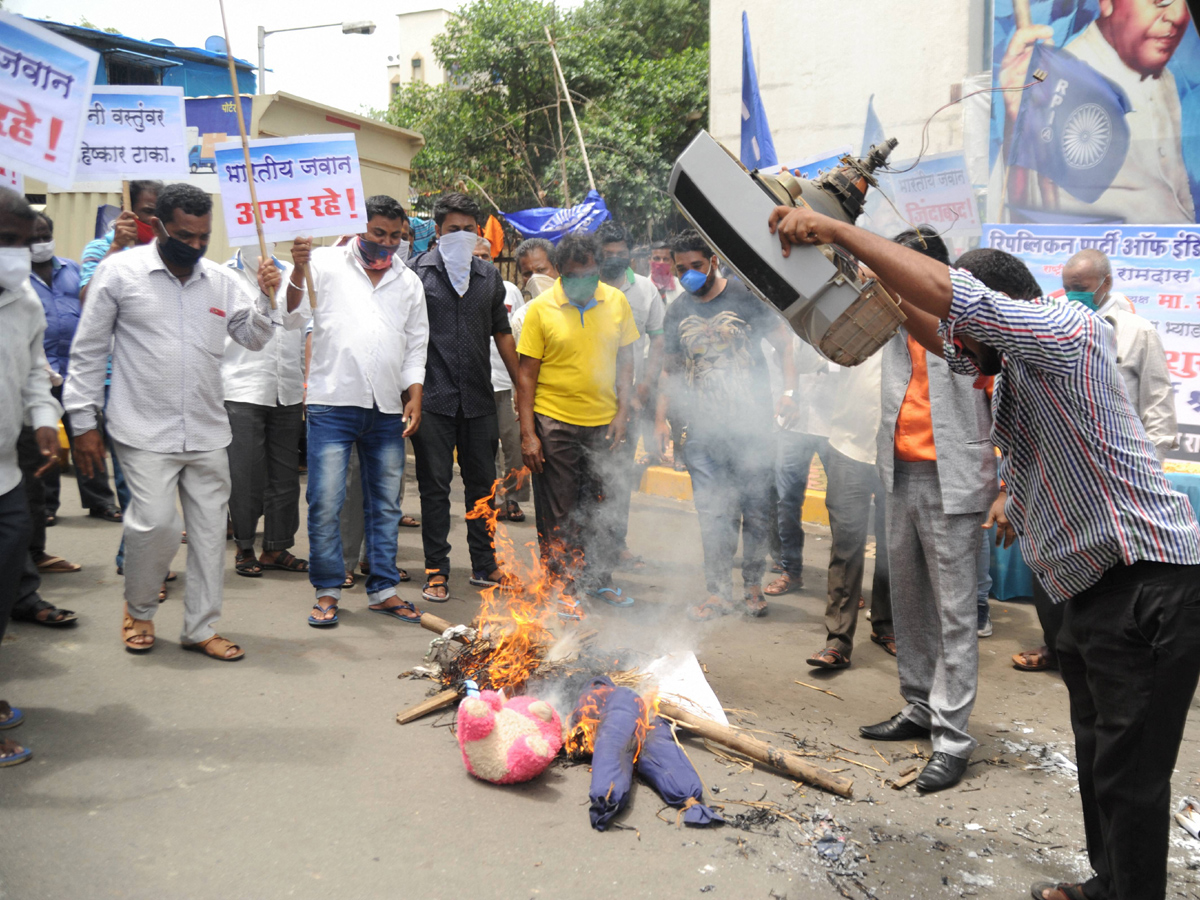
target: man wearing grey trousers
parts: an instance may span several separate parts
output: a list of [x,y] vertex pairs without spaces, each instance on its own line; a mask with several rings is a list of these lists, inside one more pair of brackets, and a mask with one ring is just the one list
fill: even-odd
[[[961,780],[977,742],[967,731],[976,695],[978,664],[977,562],[983,535],[981,527],[997,491],[996,459],[990,438],[991,410],[987,393],[970,378],[952,373],[944,360],[929,353],[904,330],[882,349],[882,420],[878,435],[877,463],[887,494],[887,539],[891,572],[891,594],[901,692],[908,705],[891,720],[859,729],[870,740],[903,740],[930,735],[934,752],[915,784],[923,791],[949,788]],[[947,263],[949,254],[935,232],[900,234],[897,241]]]
[[[97,269],[72,347],[64,398],[76,434],[75,457],[86,476],[104,459],[104,443],[95,423],[103,408],[132,498],[124,520],[126,610],[122,627],[123,644],[128,652],[145,653],[155,646],[154,622],[162,576],[179,547],[178,495],[189,536],[187,577],[181,646],[224,662],[243,658],[243,649],[214,632],[222,609],[226,511],[230,493],[228,447],[231,437],[220,368],[226,334],[250,349],[262,349],[283,321],[280,309],[269,309],[265,296],[251,300],[233,272],[204,258],[213,224],[210,195],[190,184],[171,184],[159,193],[153,225],[159,239],[108,258]],[[263,290],[281,285],[278,269],[260,265],[258,283]],[[112,348],[111,390],[105,403],[105,369]]]

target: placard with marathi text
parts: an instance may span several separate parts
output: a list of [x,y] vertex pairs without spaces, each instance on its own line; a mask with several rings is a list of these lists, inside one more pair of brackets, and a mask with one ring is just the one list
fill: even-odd
[[97,53],[16,15],[0,11],[0,165],[59,186],[69,186],[74,179],[78,148],[84,127],[85,111],[99,60]]
[[[360,233],[366,229],[366,212],[355,138],[350,134],[333,134],[250,140],[251,161],[265,236],[268,241]],[[216,146],[216,164],[230,245],[246,246],[258,241],[241,140],[224,142]]]
[[107,85],[96,87],[89,100],[75,177],[77,181],[182,178],[188,173],[188,158],[184,128],[183,87],[164,86]]

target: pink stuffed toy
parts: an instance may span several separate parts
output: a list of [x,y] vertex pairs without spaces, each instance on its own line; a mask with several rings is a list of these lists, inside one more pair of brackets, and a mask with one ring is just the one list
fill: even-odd
[[531,780],[545,770],[562,747],[562,726],[559,716],[550,704],[531,697],[521,696],[506,701],[495,691],[485,690],[477,697],[468,697],[461,702],[457,712],[456,731],[466,769],[476,777],[496,784],[511,784]]

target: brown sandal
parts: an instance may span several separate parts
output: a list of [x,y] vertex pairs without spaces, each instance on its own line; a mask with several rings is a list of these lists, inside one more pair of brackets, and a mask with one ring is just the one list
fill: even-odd
[[895,635],[890,635],[881,636],[872,632],[871,640],[882,647],[890,656],[897,657]]
[[769,583],[764,589],[764,593],[769,596],[779,596],[787,594],[802,588],[802,579],[797,576],[793,576],[785,571],[779,578]]
[[744,612],[746,616],[755,618],[767,616],[768,612],[767,603],[760,588],[750,588],[745,591],[744,596]]
[[[198,652],[220,661],[235,661],[241,659],[245,655],[240,646],[218,635],[215,635],[205,641],[197,643],[181,643],[181,649],[191,651]],[[233,655],[227,655],[231,648],[238,652]]]
[[827,647],[815,654],[807,660],[807,664],[816,668],[834,670],[847,668],[851,664],[848,658],[836,649]]
[[[152,620],[137,620],[128,615],[127,607],[123,617],[122,630],[122,638],[126,651],[133,653],[145,653],[153,649],[154,643],[154,629]],[[134,639],[143,639],[149,637],[149,642],[142,640],[138,643],[134,643]]]
[[715,595],[710,595],[699,605],[689,608],[687,612],[688,618],[696,622],[710,621],[735,612],[727,602]]
[[1044,646],[1035,650],[1023,651],[1012,656],[1014,668],[1024,671],[1045,671],[1058,668],[1057,664],[1052,661],[1048,648]]

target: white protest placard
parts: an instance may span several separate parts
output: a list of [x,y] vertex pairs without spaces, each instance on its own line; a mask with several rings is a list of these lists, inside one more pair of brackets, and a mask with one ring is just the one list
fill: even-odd
[[188,148],[186,144],[183,87],[166,86],[106,85],[95,87],[90,96],[76,173],[76,181],[182,178],[188,174]]
[[24,176],[10,168],[4,167],[0,167],[0,187],[8,188],[20,194],[24,194]]
[[68,186],[73,182],[79,144],[83,131],[86,107],[99,59],[97,53],[16,15],[0,11],[0,164],[56,185]]
[[[363,232],[366,224],[365,205],[355,138],[352,134],[332,134],[260,139],[249,141],[255,184],[266,241],[288,240],[303,236],[332,236]],[[258,242],[241,140],[216,144],[215,155],[229,244],[243,247]]]

